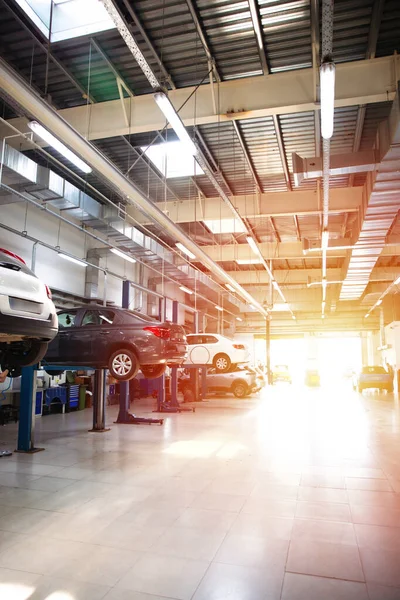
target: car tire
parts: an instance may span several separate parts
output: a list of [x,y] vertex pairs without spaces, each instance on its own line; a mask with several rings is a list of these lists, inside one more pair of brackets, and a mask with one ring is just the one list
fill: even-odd
[[238,398],[243,398],[247,395],[248,391],[248,387],[246,383],[242,382],[236,382],[232,387],[232,391],[235,397]]
[[59,376],[63,375],[63,374],[65,371],[65,369],[61,370],[49,370],[45,369],[45,372],[52,377]]
[[231,367],[231,361],[227,354],[220,353],[215,356],[213,361],[213,365],[217,371],[221,373],[223,372],[224,373],[229,371]]
[[138,373],[140,366],[137,358],[134,352],[130,349],[124,348],[126,349],[119,349],[112,353],[109,359],[108,368],[112,377],[119,381],[128,381],[134,378]]
[[40,362],[46,354],[48,347],[48,343],[35,340],[29,340],[24,343],[25,347],[24,349],[19,350],[20,346],[19,345],[14,348],[12,346],[3,353],[2,362],[5,365],[9,365],[12,367],[25,367],[32,366]]
[[160,377],[165,373],[166,369],[166,365],[164,364],[157,364],[153,365],[144,365],[139,368],[142,372],[143,376],[147,379],[155,379]]

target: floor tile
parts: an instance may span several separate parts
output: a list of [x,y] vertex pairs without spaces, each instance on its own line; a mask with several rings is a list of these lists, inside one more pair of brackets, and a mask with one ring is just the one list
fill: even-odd
[[390,552],[379,549],[373,549],[364,547],[360,547],[360,552],[365,578],[368,583],[378,583],[384,585],[400,587],[400,571],[399,566],[400,564],[398,552]]
[[318,576],[357,581],[364,581],[364,577],[361,565],[358,548],[350,545],[311,541],[307,541],[305,545],[301,540],[293,540],[290,544],[286,571],[302,574],[314,575]]
[[301,486],[312,487],[321,487],[332,488],[345,489],[345,480],[344,476],[333,475],[313,474],[303,474],[301,478]]
[[21,542],[26,541],[30,538],[21,534],[10,531],[0,531],[0,554],[5,551],[9,548],[18,543],[23,543]]
[[386,476],[382,469],[372,468],[348,468],[344,470],[344,474],[346,477],[365,478],[386,479]]
[[356,546],[357,542],[353,524],[351,523],[305,519],[296,519],[294,521],[291,537],[292,541],[301,541],[306,544],[310,541],[325,542],[337,544],[344,544]]
[[296,518],[304,518],[328,520],[334,521],[349,522],[351,521],[351,515],[349,506],[347,504],[343,504],[323,502],[315,503],[317,502],[298,502],[296,508]]
[[297,499],[300,501],[317,502],[347,503],[348,503],[348,496],[346,490],[336,488],[314,487],[300,486],[298,495]]
[[353,523],[366,524],[400,528],[400,509],[392,509],[387,507],[377,506],[360,506],[352,504],[350,507]]
[[231,534],[226,537],[220,547],[214,560],[219,563],[252,567],[263,568],[270,573],[280,574],[285,568],[289,544],[289,540],[276,539],[268,539],[264,537],[251,537]]
[[31,536],[29,540],[23,539],[0,553],[0,567],[5,568],[31,572],[41,574],[48,574],[53,573],[71,557],[78,553],[83,549],[81,544],[69,541],[51,539]]
[[212,493],[233,495],[246,496],[250,495],[256,485],[252,482],[248,482],[240,480],[222,479],[217,479],[211,483],[204,491]]
[[139,559],[141,555],[139,552],[134,552],[129,550],[88,544],[82,544],[82,549],[75,556],[68,559],[54,572],[54,578],[67,579],[70,577],[88,583],[112,587],[130,570]]
[[368,548],[378,550],[398,552],[400,561],[400,533],[398,528],[368,525],[356,524],[354,525],[358,543],[360,547]]
[[285,576],[282,595],[282,600],[370,600],[367,591],[366,585],[363,583],[333,579],[325,577],[319,577],[287,573]]
[[381,506],[400,510],[400,494],[388,492],[361,490],[348,490],[349,503],[361,506]]
[[290,540],[291,536],[294,518],[282,518],[264,514],[255,515],[251,514],[241,513],[233,524],[230,530],[230,534],[253,537],[276,538],[286,540]]
[[367,583],[367,587],[369,598],[369,600],[400,600],[400,587],[392,587],[371,583]]
[[358,478],[347,477],[345,478],[346,484],[346,488],[349,490],[361,490],[380,491],[389,492],[396,491],[400,491],[394,489],[388,480],[384,479]]
[[251,567],[213,563],[210,567],[195,594],[192,600],[278,600],[280,599],[283,576],[270,575],[265,569],[259,569]]
[[26,484],[26,488],[31,490],[35,490],[47,492],[54,492],[65,488],[74,484],[77,480],[56,477],[48,476],[42,476],[31,481]]
[[24,507],[26,508],[40,506],[41,501],[43,501],[47,495],[46,492],[35,490],[22,489],[14,488],[8,488],[8,491],[0,493],[0,504],[13,507]]
[[291,500],[297,500],[298,490],[299,486],[279,485],[268,483],[263,482],[263,483],[256,484],[251,494],[251,497],[263,499]]
[[140,528],[131,523],[127,523],[122,519],[114,520],[107,526],[92,534],[89,539],[92,544],[97,544],[103,546],[107,546],[141,552],[146,551],[153,547],[167,528],[165,526],[155,527],[147,526],[144,528]]
[[216,510],[222,510],[230,512],[239,513],[247,497],[241,495],[223,494],[208,492],[203,492],[195,497],[190,507],[205,509]]
[[258,515],[268,515],[280,517],[294,517],[296,512],[296,501],[292,500],[265,499],[261,498],[250,497],[245,502],[242,509],[243,513]]
[[215,556],[226,534],[224,530],[216,530],[212,532],[206,532],[200,529],[186,528],[173,526],[165,531],[158,540],[154,549],[158,554],[163,554],[167,556],[173,556],[211,562]]
[[173,557],[164,556],[151,553],[145,553],[134,566],[118,583],[116,587],[119,589],[125,589],[142,592],[155,595],[160,595],[179,600],[190,600],[198,586],[209,566],[209,563],[205,561],[197,561]]
[[103,600],[175,600],[177,599],[168,598],[165,596],[161,596],[139,592],[128,590],[113,588],[105,595]]
[[176,520],[175,525],[181,527],[199,528],[205,531],[212,531],[219,530],[228,531],[231,527],[237,516],[236,513],[219,510],[209,510],[190,507],[185,509],[182,515]]
[[74,573],[67,579],[61,579],[54,577],[42,577],[35,582],[35,590],[28,600],[42,600],[46,599],[53,600],[102,600],[109,591],[111,587],[95,584],[91,584],[74,579]]

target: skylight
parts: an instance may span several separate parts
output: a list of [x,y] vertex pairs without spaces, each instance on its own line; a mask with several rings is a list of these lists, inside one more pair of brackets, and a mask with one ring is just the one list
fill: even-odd
[[205,220],[202,222],[210,229],[213,234],[222,234],[239,233],[243,233],[247,231],[244,225],[240,220],[233,218],[229,218],[227,219]]
[[188,153],[181,141],[175,141],[152,145],[148,148],[143,146],[141,149],[162,174],[167,178],[174,178],[187,176],[202,175],[204,172],[195,160],[193,156]]
[[115,24],[109,16],[104,6],[100,0],[53,0],[53,8],[51,30],[50,36],[50,28],[51,0],[15,0],[32,21],[51,42],[56,42],[73,38],[85,35],[90,35],[99,32],[115,28]]

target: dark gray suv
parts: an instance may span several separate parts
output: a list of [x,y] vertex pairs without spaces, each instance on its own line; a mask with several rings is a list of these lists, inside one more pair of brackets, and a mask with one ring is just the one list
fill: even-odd
[[63,311],[58,314],[59,333],[50,345],[43,361],[44,369],[47,365],[64,366],[91,366],[95,368],[108,368],[112,376],[118,380],[125,381],[134,378],[140,369],[146,378],[157,378],[164,373],[166,366],[177,366],[184,363],[187,355],[186,335],[182,326],[166,322],[162,323],[150,317],[134,311],[118,308],[91,305]]

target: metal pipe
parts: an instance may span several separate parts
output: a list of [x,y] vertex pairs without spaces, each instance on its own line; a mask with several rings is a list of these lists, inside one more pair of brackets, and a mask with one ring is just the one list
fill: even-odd
[[107,304],[107,274],[108,273],[104,272],[104,276],[103,291],[103,306],[106,306]]
[[31,264],[31,269],[35,274],[36,262],[36,253],[37,247],[38,241],[34,242],[32,247]]
[[260,313],[266,316],[266,312],[257,301],[216,263],[175,224],[155,203],[143,196],[141,192],[96,148],[86,140],[73,128],[26,83],[4,60],[0,57],[0,86],[6,94],[12,98],[26,111],[46,127],[91,166],[101,176],[110,182],[119,193],[124,195],[128,204],[135,205],[152,219],[178,241],[185,245],[216,277],[233,286],[240,295],[246,302],[255,306]]

